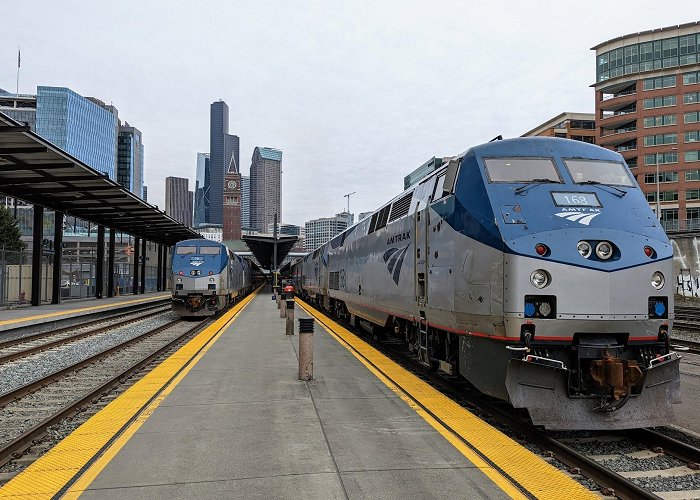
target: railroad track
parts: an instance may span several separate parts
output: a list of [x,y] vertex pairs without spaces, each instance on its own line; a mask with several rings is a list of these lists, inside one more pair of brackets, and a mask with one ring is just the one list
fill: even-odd
[[170,310],[170,306],[159,305],[132,312],[118,314],[111,317],[90,321],[80,326],[70,326],[44,332],[32,334],[0,342],[0,365],[53,348],[57,347],[89,337],[110,331],[123,326],[162,314]]
[[[462,379],[427,370],[408,349],[406,344],[395,339],[381,340],[344,322],[345,327],[463,406],[476,413],[496,421],[509,434],[517,440],[534,444],[540,448],[547,459],[555,459],[565,465],[568,472],[574,475],[582,474],[600,486],[600,493],[606,496],[616,496],[623,499],[660,499],[659,494],[673,488],[675,484],[684,484],[687,478],[698,487],[689,486],[687,498],[698,498],[700,494],[700,475],[697,470],[700,459],[700,448],[671,438],[652,429],[637,429],[632,431],[608,433],[592,432],[580,437],[582,433],[549,432],[536,427],[524,416],[524,412],[515,409],[506,403],[483,395]],[[638,474],[633,471],[620,470],[620,465],[633,465],[635,460],[644,460],[638,464],[649,464],[650,468]],[[586,443],[606,442],[606,454],[596,453],[596,447]],[[448,429],[450,425],[442,421],[427,408],[423,408]],[[667,479],[657,479],[655,473],[659,475],[670,473],[676,474]],[[663,469],[654,469],[656,461],[662,463]],[[680,495],[672,498],[685,498]]]
[[123,341],[72,364],[0,395],[0,466],[18,457],[51,427],[67,417],[86,410],[88,405],[97,403],[100,397],[107,395],[110,389],[124,382],[144,367],[178,346],[203,327],[208,321],[194,323],[175,318],[155,328],[147,328]]

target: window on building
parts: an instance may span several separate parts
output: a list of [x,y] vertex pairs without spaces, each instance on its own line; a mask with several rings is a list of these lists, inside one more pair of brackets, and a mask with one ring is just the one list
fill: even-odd
[[677,134],[658,134],[644,137],[644,145],[645,147],[661,145],[672,144],[677,144]]
[[[678,181],[678,172],[661,172],[659,175],[659,183],[669,183]],[[649,184],[656,183],[656,173],[649,173],[644,175],[644,183]]]
[[687,225],[687,229],[697,229],[700,225],[700,208],[687,208],[686,211],[686,216],[688,224]]
[[688,200],[696,200],[700,199],[700,189],[694,189],[690,190],[687,190],[686,193],[685,199]]
[[657,161],[661,164],[676,163],[678,162],[677,152],[666,152],[668,153],[646,154],[644,158],[644,165],[656,165]]
[[695,162],[700,161],[700,151],[696,150],[694,151],[685,151],[684,156],[685,162]]
[[656,202],[656,193],[654,192],[647,192],[649,193],[645,193],[646,200],[651,203]]
[[664,191],[660,192],[660,201],[664,202],[677,201],[678,201],[679,197],[677,191]]
[[689,170],[685,172],[685,178],[686,182],[691,181],[700,181],[700,169],[695,169],[697,170]]
[[651,78],[644,80],[643,87],[644,91],[665,88],[676,87],[676,78],[675,74],[670,76]]
[[644,109],[651,109],[655,108],[668,107],[676,105],[676,98],[675,94],[670,96],[666,96],[651,98],[644,99],[643,103],[644,105]]
[[684,133],[684,143],[700,142],[700,131],[690,131]]
[[648,128],[671,125],[677,125],[676,115],[669,114],[667,115],[661,115],[649,117],[644,118],[644,127]]
[[696,123],[700,121],[700,112],[691,112],[689,113],[685,113],[684,116],[684,122],[685,124],[692,123]]
[[671,230],[678,229],[678,209],[665,209],[661,211],[661,217],[660,219],[665,230]]
[[686,85],[697,84],[699,80],[699,78],[700,72],[689,72],[691,73],[687,73],[683,74],[683,84]]
[[690,93],[684,94],[684,104],[695,104],[699,102],[700,102],[700,92],[693,92],[695,93]]

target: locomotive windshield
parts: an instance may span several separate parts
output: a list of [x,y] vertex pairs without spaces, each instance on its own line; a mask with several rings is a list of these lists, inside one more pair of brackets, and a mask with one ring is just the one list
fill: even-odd
[[176,249],[176,253],[177,255],[181,255],[196,254],[197,252],[197,247],[195,246],[177,246]]
[[636,186],[628,174],[624,166],[621,162],[590,160],[569,159],[564,162],[574,182],[578,184],[594,184],[598,183],[602,184],[632,187]]
[[200,247],[200,254],[205,255],[216,255],[220,254],[220,247],[216,246],[204,246]]
[[519,158],[497,158],[485,159],[486,171],[490,182],[523,183],[536,183],[546,182],[561,183],[562,181],[552,159],[548,158]]

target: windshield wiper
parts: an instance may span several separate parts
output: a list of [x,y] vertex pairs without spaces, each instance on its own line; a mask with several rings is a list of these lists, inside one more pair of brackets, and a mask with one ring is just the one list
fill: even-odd
[[551,183],[555,183],[559,184],[560,182],[551,179],[545,178],[536,178],[538,179],[533,179],[526,184],[515,189],[515,194],[521,194],[532,187],[536,185],[546,184]]
[[618,192],[612,193],[620,198],[624,197],[628,192],[613,185],[599,182],[595,180],[588,180],[586,181],[579,182],[576,184],[587,185],[597,185],[602,186],[613,189]]

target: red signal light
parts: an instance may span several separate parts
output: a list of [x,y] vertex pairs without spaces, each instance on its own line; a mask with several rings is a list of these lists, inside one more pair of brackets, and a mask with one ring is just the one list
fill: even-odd
[[645,246],[644,248],[644,252],[646,256],[651,258],[653,256],[654,252],[652,248],[648,246]]
[[180,270],[179,275],[184,275],[184,273],[185,272],[181,271]]
[[538,255],[543,256],[548,253],[549,248],[545,245],[540,243],[535,246],[535,250]]

